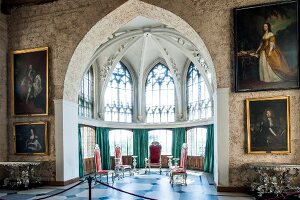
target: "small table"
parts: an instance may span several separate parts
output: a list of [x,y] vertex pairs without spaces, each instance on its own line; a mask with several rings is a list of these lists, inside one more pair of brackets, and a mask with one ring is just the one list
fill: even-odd
[[5,170],[8,171],[8,177],[4,179],[4,186],[16,187],[23,186],[27,188],[32,184],[40,184],[41,182],[41,178],[35,176],[35,167],[41,164],[40,162],[0,162],[0,166],[4,166]]
[[179,158],[173,158],[175,167],[179,166],[178,165]]
[[139,174],[139,170],[137,169],[136,168],[136,164],[137,166],[136,158],[139,156],[132,156],[133,160],[133,164],[132,162],[133,168],[133,173],[135,173]]
[[172,160],[173,156],[172,155],[168,155],[170,156],[167,156],[168,160],[168,166],[169,168],[166,174],[167,176],[169,174],[172,168]]
[[300,166],[299,164],[286,164],[264,163],[253,163],[248,165],[248,167],[256,172],[258,176],[257,180],[252,183],[251,185],[251,189],[252,191],[256,191],[260,197],[264,194],[274,194],[276,195],[293,191],[294,192],[300,192],[300,187],[294,186],[291,184],[292,178],[296,178],[299,174]]

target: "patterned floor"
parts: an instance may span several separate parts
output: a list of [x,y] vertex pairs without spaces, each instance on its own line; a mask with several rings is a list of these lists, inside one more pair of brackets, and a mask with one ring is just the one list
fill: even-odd
[[[201,172],[188,172],[187,187],[180,184],[176,184],[172,187],[169,181],[169,177],[164,173],[160,174],[154,171],[149,174],[144,174],[143,170],[141,173],[132,177],[127,176],[121,180],[116,180],[113,186],[122,190],[149,198],[165,200],[183,200],[190,199],[213,200],[244,200],[255,199],[247,194],[239,193],[223,193],[217,192],[209,177]],[[45,186],[27,190],[17,191],[0,189],[0,199],[9,200],[20,200],[39,199],[43,197],[60,192],[72,186],[70,185],[62,187],[57,187]],[[125,200],[139,200],[144,198],[136,197],[120,192],[99,184],[92,184],[92,199]],[[67,199],[80,200],[88,199],[88,184],[84,183],[68,191],[46,199],[57,200]]]

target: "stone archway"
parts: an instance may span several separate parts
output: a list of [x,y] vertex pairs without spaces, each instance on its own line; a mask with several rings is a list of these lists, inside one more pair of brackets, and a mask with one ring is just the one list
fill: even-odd
[[138,0],[130,0],[118,8],[110,13],[93,26],[91,30],[89,31],[78,45],[69,63],[66,74],[64,84],[63,99],[68,101],[77,102],[78,89],[80,85],[80,81],[89,63],[90,59],[99,46],[105,43],[112,34],[128,22],[138,16],[143,16],[160,22],[175,29],[192,42],[200,51],[201,56],[203,57],[207,64],[212,70],[212,74],[213,84],[216,90],[216,81],[214,67],[211,57],[203,41],[193,28],[178,16],[166,10],[143,2]]
[[[69,150],[73,148],[67,148],[68,144],[72,143],[74,147],[78,146],[78,139],[76,134],[71,134],[77,131],[78,122],[77,109],[77,96],[82,76],[87,68],[94,53],[100,45],[105,43],[114,32],[133,19],[138,16],[143,16],[160,22],[175,29],[183,36],[189,39],[197,48],[200,54],[211,70],[214,93],[214,99],[215,115],[220,115],[215,118],[215,127],[222,127],[222,137],[218,139],[221,129],[215,128],[216,133],[215,142],[215,164],[216,168],[214,172],[215,181],[217,185],[228,185],[229,163],[228,140],[229,130],[224,130],[223,126],[228,129],[228,121],[224,120],[217,120],[226,114],[228,120],[228,105],[224,107],[220,101],[228,100],[229,89],[217,91],[216,75],[212,59],[203,41],[193,28],[182,19],[169,11],[143,2],[139,0],[130,0],[125,3],[107,15],[94,25],[77,46],[72,56],[68,66],[64,82],[63,100],[55,100],[55,124],[56,164],[56,181],[63,181],[71,180],[78,177],[78,170],[69,171],[70,167],[78,166],[78,151]],[[227,138],[226,144],[222,143],[221,149],[219,149],[219,141],[223,141]],[[217,99],[219,93],[221,98]],[[222,109],[218,108],[222,105]],[[221,165],[217,164],[221,161]]]

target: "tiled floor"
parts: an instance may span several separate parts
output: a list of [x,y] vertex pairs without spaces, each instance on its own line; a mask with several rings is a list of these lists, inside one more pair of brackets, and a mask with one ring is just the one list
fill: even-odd
[[[176,184],[172,187],[169,182],[168,176],[164,172],[160,176],[158,172],[153,171],[151,174],[144,174],[143,170],[139,175],[131,176],[132,177],[126,176],[124,179],[116,180],[113,186],[122,190],[149,198],[165,200],[183,200],[187,199],[216,200],[244,200],[255,199],[247,194],[239,193],[223,193],[217,192],[214,186],[206,175],[201,172],[188,172],[187,186]],[[71,185],[67,186],[61,187],[46,186],[40,187],[34,189],[18,191],[0,189],[0,199],[15,200],[22,200],[37,199],[60,192],[67,188],[71,187]],[[107,187],[100,184],[92,185],[92,199],[125,200],[140,200],[141,198],[132,196]],[[84,183],[68,191],[53,197],[47,198],[53,200],[71,199],[74,200],[88,199],[88,184]]]

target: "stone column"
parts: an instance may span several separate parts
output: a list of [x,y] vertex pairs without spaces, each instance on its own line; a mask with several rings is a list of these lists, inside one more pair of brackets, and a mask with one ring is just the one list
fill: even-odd
[[55,110],[55,142],[56,164],[56,182],[66,182],[79,177],[79,164],[78,141],[78,104],[64,100],[60,99],[61,100],[54,100]]

